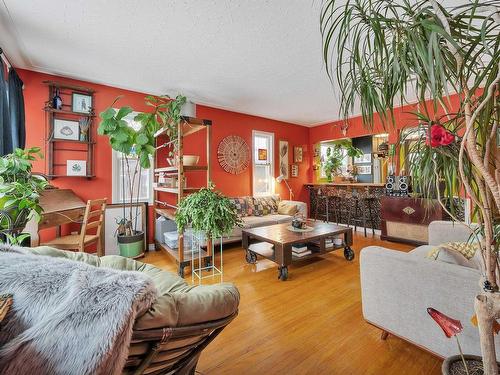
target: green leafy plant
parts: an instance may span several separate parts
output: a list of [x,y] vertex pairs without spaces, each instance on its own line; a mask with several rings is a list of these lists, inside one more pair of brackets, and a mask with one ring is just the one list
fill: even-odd
[[165,112],[161,112],[164,116],[163,120],[166,130],[166,134],[170,140],[172,147],[169,152],[169,156],[176,156],[178,149],[178,127],[182,120],[181,110],[183,106],[186,102],[186,97],[182,95],[177,95],[174,100],[167,96],[167,98],[171,99],[168,103],[168,105]]
[[[12,153],[5,156],[0,159],[0,210],[4,211],[10,216],[13,225],[20,229],[24,228],[27,221],[34,217],[37,221],[41,218],[42,209],[39,203],[40,194],[47,187],[47,181],[37,176],[32,174],[32,163],[38,157],[42,158],[39,147],[34,147],[25,150],[21,149],[17,149]],[[10,224],[8,220],[4,218],[0,223],[0,229],[7,229]]]
[[326,158],[322,163],[328,182],[332,182],[332,177],[337,175],[341,172],[341,168],[343,164],[344,159],[358,157],[363,155],[363,152],[358,148],[352,146],[352,143],[346,140],[335,142],[335,144],[331,147],[328,147],[326,153]]
[[[124,216],[119,235],[131,236],[136,233],[137,223],[138,209],[133,214],[133,206],[139,199],[142,169],[147,169],[151,167],[151,160],[155,153],[155,134],[165,123],[167,116],[166,112],[169,107],[170,98],[146,96],[145,103],[152,108],[152,112],[143,112],[136,115],[133,120],[141,125],[136,131],[125,119],[134,110],[128,106],[121,107],[117,110],[112,107],[121,97],[116,98],[110,107],[100,113],[101,121],[98,128],[98,134],[108,136],[111,146],[114,150],[123,154],[123,168],[126,172],[127,190],[124,200]],[[126,219],[125,209],[128,205],[128,216]]]
[[211,186],[208,188],[203,188],[197,192],[189,195],[182,199],[179,203],[175,218],[179,230],[183,230],[190,225],[194,230],[204,232],[209,238],[219,238],[230,234],[235,226],[242,226],[241,220],[238,216],[234,204],[227,198]]
[[[476,296],[474,304],[478,319],[485,374],[498,374],[494,342],[492,335],[492,324],[500,314],[498,251],[499,244],[495,239],[495,218],[500,212],[500,164],[496,159],[496,140],[500,116],[500,37],[500,8],[497,1],[472,1],[456,7],[445,8],[437,0],[407,1],[398,2],[382,0],[324,0],[320,23],[323,40],[323,55],[329,76],[341,92],[340,112],[345,119],[352,113],[356,103],[360,102],[363,121],[369,127],[373,127],[375,112],[386,127],[394,122],[394,108],[402,103],[414,102],[416,94],[421,113],[427,117],[426,149],[416,149],[421,154],[409,161],[411,170],[418,173],[420,185],[428,191],[434,185],[439,192],[439,182],[444,181],[448,194],[465,191],[472,201],[477,213],[477,220],[483,228],[480,246],[485,265],[482,293]],[[452,104],[449,93],[456,93],[459,100],[458,107]],[[433,126],[439,139],[445,141],[434,141]],[[445,201],[439,199],[440,204],[446,209]]]

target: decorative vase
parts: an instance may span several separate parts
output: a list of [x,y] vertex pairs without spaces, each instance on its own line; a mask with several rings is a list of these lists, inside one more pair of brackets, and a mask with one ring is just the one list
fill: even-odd
[[124,257],[132,258],[136,258],[140,257],[144,255],[144,231],[136,231],[133,235],[129,236],[123,235],[118,235],[117,238],[120,255]]
[[191,117],[195,118],[196,116],[196,104],[190,101],[186,101],[186,102],[181,108],[181,115],[187,117]]
[[52,99],[52,107],[57,110],[61,110],[62,108],[62,103],[63,105],[62,99],[59,94],[59,90],[57,89],[53,98]]

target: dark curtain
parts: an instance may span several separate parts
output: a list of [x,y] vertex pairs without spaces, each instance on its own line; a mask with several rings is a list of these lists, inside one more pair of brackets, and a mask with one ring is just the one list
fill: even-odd
[[19,77],[16,71],[11,67],[8,78],[8,98],[10,117],[10,124],[12,140],[12,145],[13,149],[18,148],[24,149],[25,145],[25,114],[23,90],[23,82]]
[[2,156],[12,152],[12,146],[11,125],[9,119],[9,112],[7,100],[7,85],[4,76],[5,68],[2,60],[0,57],[0,156]]

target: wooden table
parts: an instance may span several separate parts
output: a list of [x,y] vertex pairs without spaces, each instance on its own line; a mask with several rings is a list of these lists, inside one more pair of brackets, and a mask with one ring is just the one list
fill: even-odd
[[[283,281],[288,278],[288,266],[293,262],[310,258],[343,248],[345,258],[351,262],[354,258],[354,251],[349,247],[353,244],[352,230],[351,228],[320,222],[308,222],[307,225],[314,228],[311,232],[294,232],[289,230],[290,223],[279,224],[255,228],[244,229],[242,232],[242,246],[246,251],[246,259],[248,263],[255,263],[257,259],[257,254],[266,258],[278,264],[278,278]],[[297,243],[304,243],[308,244],[308,248],[314,248],[311,254],[301,257],[295,257],[292,253],[292,245]],[[327,238],[339,237],[343,235],[343,240],[341,245],[334,245],[327,248],[325,243]],[[269,246],[253,246],[251,250],[249,248],[253,241],[263,241],[272,244],[273,248]]]
[[39,242],[39,230],[56,227],[56,236],[60,237],[60,226],[69,223],[81,223],[86,207],[86,203],[80,198],[70,189],[47,189],[41,194],[39,203],[43,210],[41,221],[30,220],[26,226],[24,232],[30,233],[31,237],[31,246],[38,246]]

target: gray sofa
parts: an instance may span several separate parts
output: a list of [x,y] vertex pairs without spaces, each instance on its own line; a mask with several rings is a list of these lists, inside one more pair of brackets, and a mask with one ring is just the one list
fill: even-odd
[[[241,241],[242,237],[242,229],[259,227],[276,224],[292,222],[293,216],[287,215],[283,215],[276,213],[272,214],[262,216],[245,216],[241,217],[243,224],[242,228],[237,227],[233,229],[233,231],[230,236],[223,238],[223,243],[228,243]],[[288,200],[283,200],[283,202],[291,204],[296,205],[299,213],[305,218],[307,218],[307,204],[304,202]]]
[[[480,290],[479,282],[481,275],[480,270],[426,258],[429,251],[437,245],[448,242],[467,241],[471,232],[459,223],[436,221],[429,224],[429,245],[421,246],[407,253],[372,245],[361,250],[360,265],[363,317],[370,323],[388,332],[400,337],[442,357],[458,354],[456,342],[445,337],[439,326],[428,315],[426,309],[432,307],[453,318],[461,321],[464,329],[459,338],[464,353],[480,355],[480,347],[478,329],[472,325],[470,320],[474,313],[474,299]],[[500,337],[495,335],[497,358],[500,358]]]

